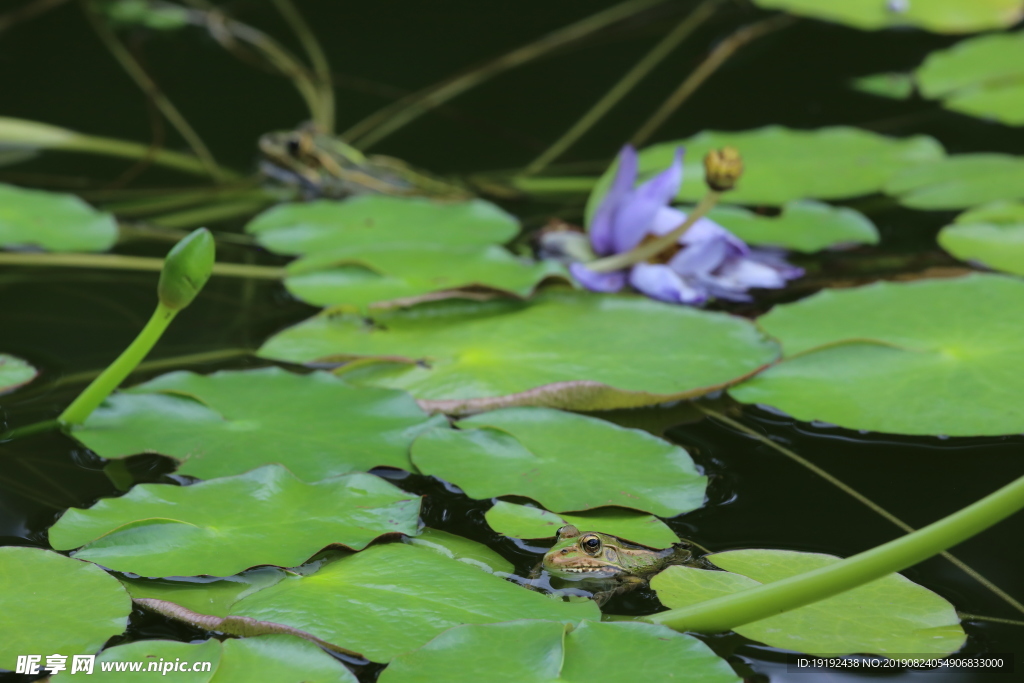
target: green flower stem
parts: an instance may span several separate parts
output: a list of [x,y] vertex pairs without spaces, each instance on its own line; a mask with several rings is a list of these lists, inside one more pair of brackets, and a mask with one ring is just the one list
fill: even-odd
[[688,215],[685,221],[668,233],[657,238],[642,243],[630,251],[589,262],[584,265],[593,272],[609,272],[623,269],[642,262],[647,261],[664,250],[676,244],[681,236],[701,218],[707,214],[717,203],[721,193],[714,190],[710,190],[699,203]]
[[139,364],[160,338],[178,312],[160,302],[152,316],[142,331],[121,355],[96,378],[58,417],[59,422],[66,425],[80,425],[117,387]]
[[857,587],[916,564],[966,540],[1024,508],[1024,475],[1013,482],[969,506],[924,528],[830,566],[711,600],[645,617],[646,621],[667,625],[676,630],[710,633],[720,632],[776,615]]

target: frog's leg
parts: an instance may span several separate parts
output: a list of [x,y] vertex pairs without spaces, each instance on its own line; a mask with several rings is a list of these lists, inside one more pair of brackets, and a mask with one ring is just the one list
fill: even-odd
[[616,595],[622,594],[633,590],[647,583],[646,580],[638,576],[625,576],[617,586],[608,590],[595,592],[593,594],[593,598],[599,607],[602,607],[608,600]]

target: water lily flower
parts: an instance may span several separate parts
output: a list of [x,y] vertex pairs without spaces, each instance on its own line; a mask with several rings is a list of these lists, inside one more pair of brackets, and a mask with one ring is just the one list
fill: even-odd
[[[619,270],[604,272],[592,271],[584,262],[570,265],[571,274],[587,289],[600,292],[618,292],[628,284],[650,297],[671,303],[700,304],[713,297],[733,301],[750,301],[749,290],[755,288],[782,288],[787,280],[800,277],[804,271],[785,262],[782,251],[752,248],[726,229],[708,218],[701,217],[680,237],[677,244],[647,261]],[[608,193],[595,213],[590,230],[590,241],[595,254],[602,257],[628,252],[646,240],[669,233],[687,220],[687,214],[669,205],[679,190],[683,177],[682,149],[678,149],[669,168],[634,188],[638,172],[636,150],[631,146],[625,146],[619,156],[618,170]]]

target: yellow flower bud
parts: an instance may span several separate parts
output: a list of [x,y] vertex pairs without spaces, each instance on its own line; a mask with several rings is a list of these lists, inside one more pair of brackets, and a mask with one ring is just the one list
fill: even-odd
[[704,160],[706,182],[711,189],[718,192],[723,192],[733,189],[737,181],[743,172],[743,164],[741,155],[736,148],[728,146],[721,149],[709,151]]

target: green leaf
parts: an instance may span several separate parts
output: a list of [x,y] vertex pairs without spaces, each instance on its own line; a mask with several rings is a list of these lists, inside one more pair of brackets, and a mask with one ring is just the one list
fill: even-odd
[[525,680],[534,683],[593,683],[599,681],[635,681],[639,670],[645,680],[678,680],[682,675],[688,683],[741,683],[730,666],[701,641],[663,626],[641,623],[584,621],[574,628],[549,621],[521,620],[507,623],[462,626],[446,631],[421,648],[398,656],[381,675],[379,683],[425,683],[444,680],[448,683],[475,683],[479,681],[518,683]]
[[885,191],[898,197],[900,204],[911,208],[932,210],[964,208],[999,200],[1024,199],[1024,158],[1000,154],[966,154],[953,156],[939,162],[907,169],[894,177],[886,186]]
[[1018,275],[1024,275],[1024,202],[995,202],[966,212],[958,216],[952,225],[945,226],[938,235],[938,242],[946,251],[961,260],[980,263],[990,268]]
[[245,371],[224,371],[205,376],[183,371],[170,373],[110,397],[73,435],[101,457],[118,458],[144,452],[158,452],[183,461],[177,472],[206,479],[240,473],[265,464],[282,463],[303,481],[316,481],[330,476],[382,466],[411,469],[407,451],[414,437],[441,418],[430,418],[406,393],[385,389],[355,387],[325,372],[298,375],[274,367]]
[[453,534],[440,530],[429,528],[423,528],[417,536],[403,538],[403,542],[430,549],[447,557],[475,566],[491,573],[511,573],[514,569],[513,565],[506,559],[484,544]]
[[887,0],[755,0],[755,4],[767,9],[777,9],[804,16],[846,24],[861,29],[872,30],[895,26],[909,25],[940,33],[967,33],[1011,26],[1024,17],[1024,9],[1019,0],[932,0],[897,3]]
[[[356,683],[357,679],[346,667],[314,644],[291,635],[265,635],[256,637],[220,641],[212,639],[198,643],[189,643],[161,640],[143,640],[106,649],[97,656],[93,674],[88,680],[101,683],[105,681],[129,683],[151,681],[158,674],[178,683],[249,683],[256,680],[262,683]],[[141,662],[143,669],[138,672],[112,670],[103,672],[102,662]],[[67,683],[77,680],[63,673],[52,680]],[[209,663],[209,671],[191,671],[192,667],[206,668],[202,663]],[[190,668],[184,671],[171,668],[180,664]],[[151,663],[154,669],[147,670]]]
[[346,304],[362,308],[377,302],[399,302],[406,305],[417,302],[430,292],[481,288],[525,298],[546,278],[556,277],[568,280],[567,272],[560,263],[549,261],[538,262],[514,256],[501,246],[452,245],[420,242],[412,243],[365,245],[318,253],[299,260],[289,266],[285,284],[292,294],[312,305]]
[[592,602],[566,603],[524,588],[428,549],[399,543],[377,545],[330,564],[309,576],[294,576],[237,602],[232,614],[298,627],[324,640],[357,651],[375,661],[385,662],[404,652],[419,647],[443,631],[460,624],[501,622],[517,619],[547,619],[574,622],[584,619],[600,619],[600,611]]
[[260,356],[297,362],[361,360],[344,369],[349,382],[406,389],[427,408],[456,413],[516,405],[538,405],[585,410],[646,405],[705,394],[752,373],[776,357],[776,347],[745,320],[727,315],[660,303],[639,296],[610,296],[579,292],[547,291],[529,302],[502,301],[425,303],[414,309],[382,312],[371,323],[356,315],[320,315],[273,336],[259,351]]
[[309,484],[302,483],[281,466],[270,465],[242,475],[211,480],[184,487],[161,484],[138,485],[121,498],[104,499],[85,511],[71,507],[50,530],[50,543],[57,549],[81,548],[74,556],[98,563],[113,570],[149,576],[231,575],[255,565],[266,564],[288,567],[299,565],[324,547],[336,544],[359,550],[379,536],[390,533],[416,534],[420,501],[374,475],[354,473]]
[[[892,574],[854,589],[782,614],[736,628],[737,633],[777,648],[830,656],[857,653],[917,653],[944,656],[958,650],[966,639],[954,607],[938,595],[898,574]],[[829,555],[782,550],[747,549],[714,554],[706,557],[727,572],[716,572],[680,566],[669,567],[650,581],[661,602],[671,608],[683,607],[834,564],[842,559]]]
[[106,251],[114,245],[118,237],[118,229],[115,219],[109,214],[98,211],[74,195],[27,189],[11,185],[0,183],[0,247],[36,247],[51,251]]
[[0,394],[9,393],[32,381],[39,374],[34,367],[24,360],[9,354],[0,353]]
[[205,579],[190,577],[186,580],[178,579],[138,579],[120,578],[133,599],[150,599],[167,601],[201,614],[224,617],[229,614],[232,606],[241,599],[255,592],[280,581],[288,575],[286,571],[277,567],[257,567],[233,576],[213,579]]
[[452,482],[464,490],[471,498],[483,499],[505,495],[526,496],[553,510],[582,510],[605,506],[621,506],[670,517],[698,508],[703,504],[707,478],[699,474],[686,450],[640,430],[627,429],[599,419],[545,408],[512,408],[493,411],[457,422],[458,430],[436,428],[421,435],[413,444],[412,461],[421,472]]
[[674,532],[658,518],[631,510],[610,507],[597,509],[577,514],[557,514],[533,507],[499,501],[485,513],[485,518],[492,529],[506,536],[527,539],[553,538],[560,527],[571,523],[583,532],[594,531],[614,535],[629,541],[654,548],[665,548],[681,541]]
[[748,243],[757,245],[774,246],[807,253],[813,253],[824,249],[859,244],[878,244],[879,236],[874,224],[864,215],[852,209],[834,206],[811,200],[789,202],[783,206],[780,215],[771,217],[760,215],[739,207],[722,206],[709,213],[709,217]]
[[857,78],[851,82],[851,87],[862,92],[881,97],[898,100],[909,100],[915,91],[915,83],[913,74],[901,72],[891,72],[874,74]]
[[323,200],[304,203],[282,204],[259,215],[246,226],[246,232],[255,235],[260,244],[277,253],[293,255],[316,253],[348,247],[361,247],[386,244],[427,242],[447,246],[484,246],[508,241],[519,232],[518,220],[490,203],[482,200],[459,202],[443,202],[420,198],[395,197],[382,195],[363,195],[343,201]]
[[1024,125],[1024,32],[985,35],[965,40],[949,48],[932,52],[915,73],[923,96],[933,99],[941,99],[946,108],[975,116],[994,119],[1008,125]]
[[730,391],[738,401],[771,405],[803,421],[819,420],[850,428],[902,434],[929,434],[959,436],[1015,434],[1024,431],[1024,378],[1016,371],[1024,320],[1010,312],[1024,309],[1024,282],[1001,276],[976,274],[961,278],[900,283],[879,283],[854,289],[826,290],[796,303],[779,306],[758,320],[765,330],[782,341],[786,358],[781,363]]
[[94,565],[41,549],[9,546],[0,548],[0,626],[0,669],[15,670],[18,655],[38,654],[44,656],[55,653],[75,654],[92,653],[100,649],[109,638],[125,631],[132,605],[128,594],[116,579]]

